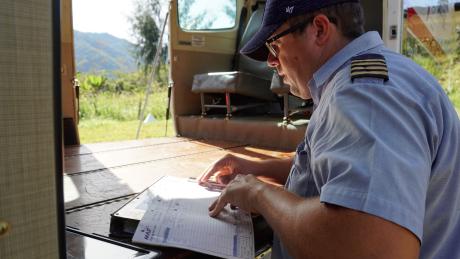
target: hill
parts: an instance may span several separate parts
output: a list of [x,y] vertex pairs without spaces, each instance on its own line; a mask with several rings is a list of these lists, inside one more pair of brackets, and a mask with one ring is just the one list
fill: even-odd
[[136,62],[132,53],[134,48],[133,44],[126,40],[118,38],[107,33],[93,33],[74,31],[75,53],[75,60],[78,73],[79,72],[95,72],[106,71],[108,75],[112,74],[116,71],[127,72],[132,72],[137,70]]

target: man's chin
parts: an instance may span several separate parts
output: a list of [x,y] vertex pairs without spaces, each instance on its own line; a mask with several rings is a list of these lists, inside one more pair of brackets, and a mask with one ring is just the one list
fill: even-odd
[[295,88],[289,85],[290,91],[291,94],[298,97],[301,97],[299,91]]
[[281,78],[283,83],[284,84],[289,86],[290,87],[291,87],[291,83],[289,81],[286,76],[282,76]]
[[304,96],[303,98],[298,88],[294,86],[295,85],[288,81],[287,78],[288,77],[283,76],[283,82],[287,87],[288,85],[291,94],[302,99],[306,99],[305,98]]
[[312,98],[309,96],[302,96],[302,95],[298,89],[290,86],[290,93],[295,96],[301,99],[306,100]]
[[292,91],[291,89],[290,93],[295,96],[300,98],[302,99],[304,98],[300,95],[301,94],[295,91]]

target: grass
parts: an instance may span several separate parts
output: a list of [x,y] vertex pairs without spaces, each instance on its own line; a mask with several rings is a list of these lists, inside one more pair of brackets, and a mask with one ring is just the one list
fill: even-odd
[[[79,126],[80,142],[83,144],[102,142],[120,141],[125,140],[135,139],[139,121],[136,120],[124,121],[109,119],[99,119],[95,118],[95,119],[84,120],[80,121]],[[165,120],[158,120],[151,123],[142,125],[141,133],[139,138],[142,139],[147,138],[164,137],[166,124]],[[168,120],[168,130],[167,135],[168,137],[175,136],[175,132],[172,120]]]
[[[94,95],[87,93],[82,93],[82,96],[80,100],[80,116],[81,120],[97,118],[117,120],[123,121],[136,120],[138,117],[143,106],[143,103],[145,99],[145,95],[140,93],[135,93],[125,92],[121,93],[104,92]],[[149,96],[148,105],[144,115],[145,116],[150,113],[157,119],[164,119],[167,103],[167,92],[165,88],[154,92]]]
[[[80,119],[79,128],[80,142],[83,144],[101,142],[128,140],[135,139],[137,130],[139,124],[138,117],[143,106],[145,95],[141,93],[124,92],[120,93],[108,92],[102,92],[95,95],[89,92],[82,92],[80,103]],[[167,90],[164,88],[155,91],[150,95],[147,108],[144,115],[144,119],[150,112],[157,120],[148,124],[143,124],[139,139],[152,138],[165,136],[166,123],[165,118],[167,102]],[[175,136],[172,120],[169,119],[167,136]]]

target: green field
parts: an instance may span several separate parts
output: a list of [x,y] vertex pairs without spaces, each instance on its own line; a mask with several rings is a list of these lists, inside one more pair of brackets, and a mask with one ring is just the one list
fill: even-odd
[[[92,119],[88,120],[82,120],[79,125],[80,140],[82,144],[102,142],[120,141],[125,140],[135,139],[139,121],[124,121],[105,119]],[[166,120],[159,120],[152,123],[142,125],[142,131],[141,129],[140,139],[169,136],[175,136],[175,132],[172,120],[168,121],[167,135],[166,132]]]
[[[130,78],[116,79],[112,80],[99,76],[87,75],[83,75],[79,106],[79,130],[80,140],[81,144],[100,142],[117,141],[135,139],[139,121],[140,114],[145,102],[145,89],[136,85],[140,83],[138,77]],[[152,122],[147,124],[142,124],[142,129],[139,138],[148,138],[168,136],[174,136],[175,132],[172,121],[169,119],[167,134],[166,131],[166,112],[168,99],[166,87],[160,87],[157,85],[149,96],[148,105],[144,114],[144,119],[149,113],[156,119]]]

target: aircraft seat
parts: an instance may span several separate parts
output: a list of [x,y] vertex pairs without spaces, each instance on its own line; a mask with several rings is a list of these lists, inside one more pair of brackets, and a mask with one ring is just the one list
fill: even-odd
[[[208,110],[214,108],[227,108],[227,117],[231,117],[233,112],[239,110],[264,105],[268,102],[272,101],[276,101],[276,96],[270,89],[273,70],[269,68],[265,62],[256,61],[240,54],[238,49],[235,57],[237,61],[235,71],[225,72],[219,72],[200,74],[194,76],[192,88],[192,92],[201,94],[201,105],[202,115],[205,116]],[[263,8],[258,8],[251,16],[241,38],[239,46],[242,47],[252,36],[256,32],[262,21],[263,12]],[[225,94],[225,105],[221,104],[216,104],[215,102],[207,103],[208,97],[217,94]],[[246,103],[242,104],[241,102],[237,105],[232,105],[231,97],[238,95],[250,98],[244,98]]]

